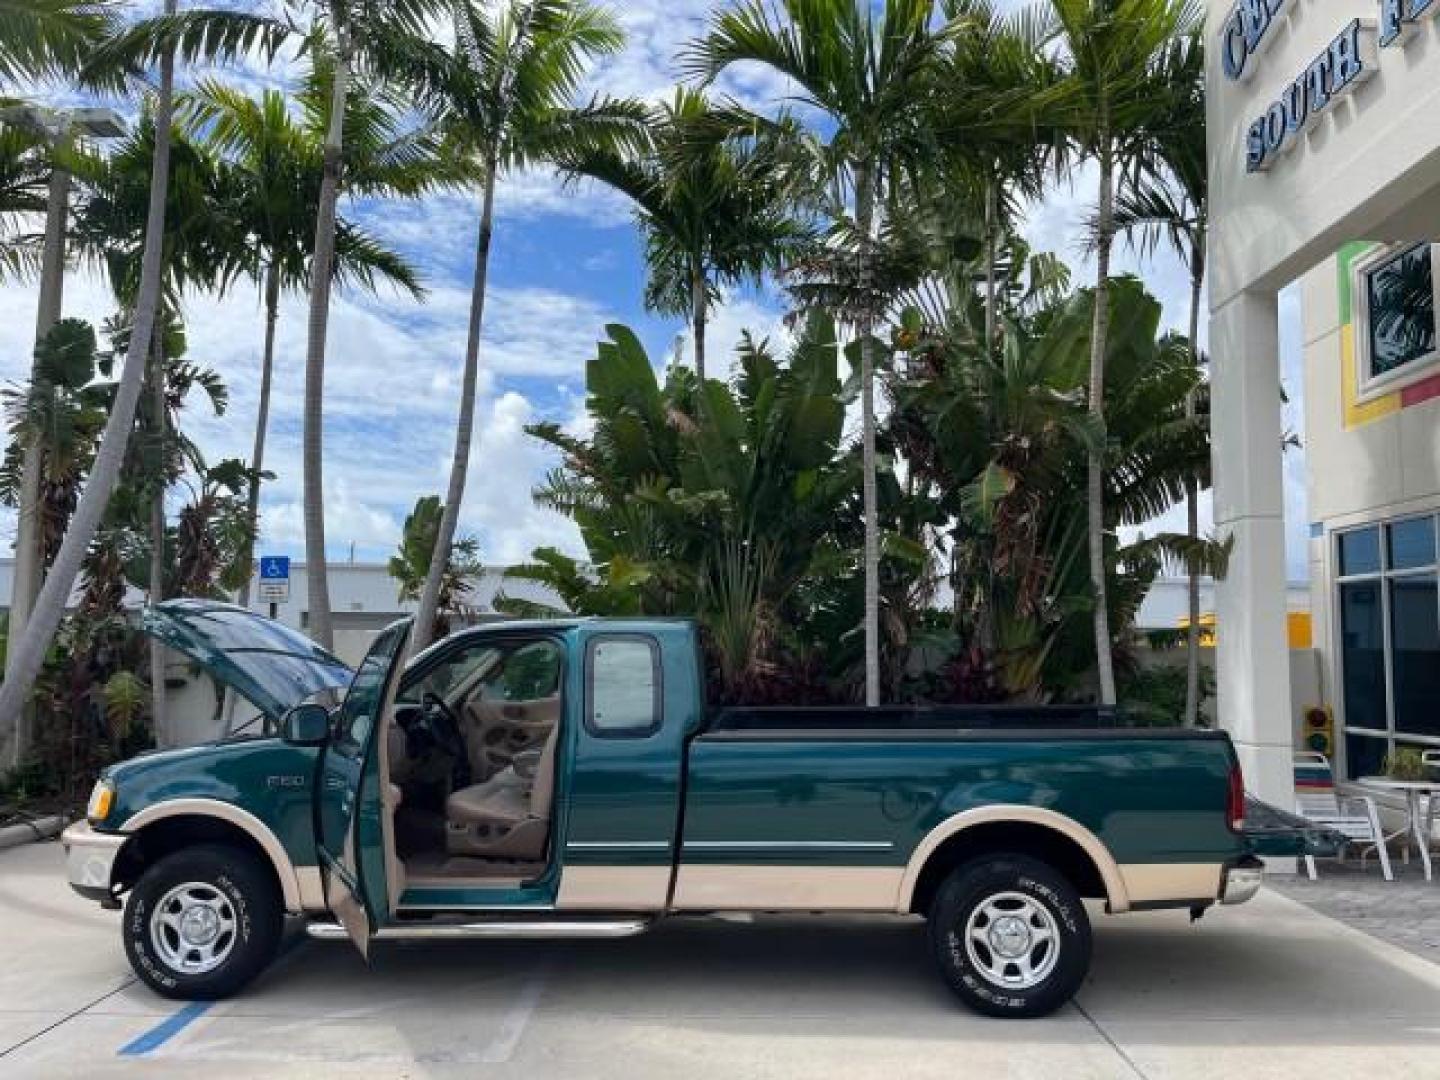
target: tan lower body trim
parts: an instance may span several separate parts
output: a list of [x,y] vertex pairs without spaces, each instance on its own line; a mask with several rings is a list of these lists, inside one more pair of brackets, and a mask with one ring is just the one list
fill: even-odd
[[1218,864],[1156,864],[1120,864],[1119,869],[1132,905],[1170,901],[1212,899],[1218,897],[1221,885],[1222,866]]
[[679,867],[673,904],[675,910],[759,910],[894,911],[904,874],[904,867],[824,867],[781,865],[687,865]]
[[299,866],[295,868],[300,908],[304,912],[322,913],[328,910],[320,868],[316,866]]
[[561,910],[658,911],[664,909],[670,884],[671,866],[666,864],[645,866],[568,865],[564,868],[555,907]]

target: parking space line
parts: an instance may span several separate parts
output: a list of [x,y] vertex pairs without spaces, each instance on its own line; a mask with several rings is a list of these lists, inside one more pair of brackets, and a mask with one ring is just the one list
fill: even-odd
[[1094,1018],[1084,1007],[1078,997],[1072,999],[1071,1004],[1115,1052],[1138,1080],[1149,1080],[1145,1073],[1133,1059],[1116,1041]]
[[159,1047],[205,1013],[213,1006],[214,1002],[193,1002],[184,1006],[118,1050],[118,1056],[138,1056],[146,1054]]
[[[132,1040],[117,1051],[117,1057],[142,1056],[154,1051],[208,1012],[217,1002],[213,1001],[197,1002],[187,1004]],[[277,959],[271,967],[272,972],[302,946],[308,940],[301,934],[291,939],[281,950]]]
[[526,980],[502,1020],[497,1034],[485,1048],[481,1056],[482,1062],[498,1064],[509,1061],[525,1031],[529,1021],[541,999],[550,975],[550,962],[548,958],[542,961]]
[[137,981],[132,975],[119,985],[78,1009],[70,1013],[39,1031],[7,1047],[0,1048],[0,1059],[38,1039],[111,997],[121,992]]

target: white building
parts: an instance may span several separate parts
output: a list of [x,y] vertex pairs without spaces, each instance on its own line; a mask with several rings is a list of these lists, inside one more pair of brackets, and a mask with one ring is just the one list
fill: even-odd
[[1434,240],[1440,239],[1440,25],[1436,0],[1241,0],[1209,7],[1210,284],[1216,527],[1236,539],[1229,576],[1217,588],[1218,716],[1235,738],[1251,789],[1282,806],[1292,800],[1290,703],[1288,697],[1277,292],[1303,280],[1306,431],[1310,475],[1312,603],[1321,686],[1344,734],[1337,748],[1340,768],[1351,777],[1376,771],[1391,744],[1440,745],[1440,603],[1436,583],[1436,515],[1440,508],[1440,357],[1436,352]]

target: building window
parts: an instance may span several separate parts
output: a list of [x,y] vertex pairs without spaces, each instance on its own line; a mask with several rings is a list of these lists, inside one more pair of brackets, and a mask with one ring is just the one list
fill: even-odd
[[1440,712],[1434,707],[1440,693],[1440,519],[1433,514],[1342,532],[1336,536],[1336,553],[1340,574],[1337,587],[1338,656],[1345,730],[1346,774],[1352,778],[1378,773],[1395,744],[1440,747]]
[[1361,398],[1391,391],[1430,375],[1440,358],[1437,342],[1436,286],[1440,281],[1440,246],[1426,242],[1399,248],[1381,248],[1356,263],[1357,333],[1357,391]]

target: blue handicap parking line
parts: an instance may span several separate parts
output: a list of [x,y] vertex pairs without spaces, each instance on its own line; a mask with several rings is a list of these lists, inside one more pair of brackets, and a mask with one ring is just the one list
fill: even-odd
[[214,1002],[194,1002],[184,1006],[127,1044],[118,1051],[119,1056],[138,1056],[146,1054],[158,1048],[203,1015],[213,1006]]
[[[206,1013],[217,1003],[213,1001],[189,1003],[128,1043],[117,1052],[119,1056],[142,1056],[160,1047]],[[273,968],[297,951],[308,939],[302,934],[298,934],[282,947]]]

